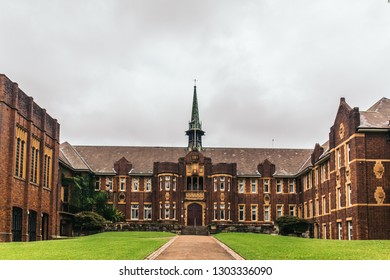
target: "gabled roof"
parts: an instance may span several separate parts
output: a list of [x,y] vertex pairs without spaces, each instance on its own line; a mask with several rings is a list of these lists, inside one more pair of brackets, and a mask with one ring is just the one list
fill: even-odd
[[390,99],[388,99],[384,97],[377,102],[366,111],[361,111],[360,114],[360,123],[359,128],[372,128],[387,129],[389,128],[390,114]]
[[[178,162],[179,158],[183,157],[187,154],[187,150],[183,147],[145,147],[123,146],[72,146],[72,150],[67,142],[61,145],[61,152],[66,152],[69,161],[74,169],[89,167],[91,171],[97,174],[115,174],[113,167],[115,162],[124,156],[132,165],[133,169],[130,173],[152,175],[154,162]],[[276,171],[274,175],[285,176],[292,176],[298,173],[301,167],[311,155],[312,149],[286,149],[232,148],[206,148],[202,152],[205,156],[210,158],[214,164],[219,163],[237,163],[237,169],[238,175],[258,176],[257,166],[266,159],[276,165]],[[73,159],[69,160],[69,153]]]
[[91,169],[86,163],[83,159],[73,147],[73,146],[68,143],[69,142],[65,142],[60,145],[60,148],[59,159],[69,166],[76,170],[84,171],[85,170],[92,171]]

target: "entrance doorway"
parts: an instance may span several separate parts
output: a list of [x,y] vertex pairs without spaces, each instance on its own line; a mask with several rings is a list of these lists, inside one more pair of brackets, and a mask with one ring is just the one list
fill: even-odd
[[30,210],[28,216],[28,241],[36,241],[36,237],[37,219],[37,213],[34,211]]
[[22,241],[22,209],[17,207],[14,207],[12,211],[12,241]]
[[190,226],[202,226],[202,206],[196,203],[193,203],[189,205],[187,209],[188,214],[187,217],[187,225]]

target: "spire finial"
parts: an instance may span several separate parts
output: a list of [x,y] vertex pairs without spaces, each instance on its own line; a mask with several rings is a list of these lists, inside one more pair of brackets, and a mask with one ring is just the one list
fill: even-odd
[[196,88],[196,85],[197,79],[194,79],[194,85]]

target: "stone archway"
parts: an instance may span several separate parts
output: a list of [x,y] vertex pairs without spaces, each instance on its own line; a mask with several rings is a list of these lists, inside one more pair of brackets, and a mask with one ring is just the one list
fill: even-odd
[[196,203],[191,203],[193,204],[189,204],[187,208],[187,226],[202,226],[203,224],[202,215],[203,217],[203,210],[201,205]]

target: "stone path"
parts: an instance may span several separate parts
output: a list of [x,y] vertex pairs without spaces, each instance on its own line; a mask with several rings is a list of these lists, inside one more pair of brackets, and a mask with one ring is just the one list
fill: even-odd
[[244,259],[225,245],[221,243],[212,236],[179,235],[175,237],[170,241],[159,249],[147,257],[146,259],[153,260],[238,260],[242,260]]

